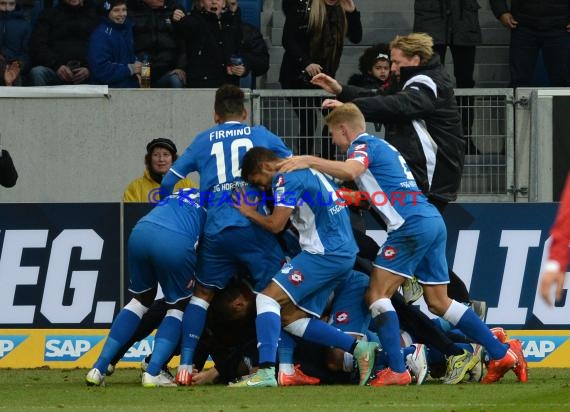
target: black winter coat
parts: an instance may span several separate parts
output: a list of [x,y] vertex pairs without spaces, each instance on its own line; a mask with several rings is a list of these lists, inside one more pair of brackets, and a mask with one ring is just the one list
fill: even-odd
[[504,13],[510,12],[519,23],[520,26],[527,27],[537,30],[566,30],[566,26],[570,21],[570,2],[567,0],[511,0],[511,6],[509,10],[506,0],[490,0],[490,4],[493,12],[498,19]]
[[185,45],[187,62],[186,63],[187,86],[191,88],[216,88],[226,83],[239,85],[239,77],[226,74],[226,67],[230,62],[231,55],[238,53],[241,40],[241,25],[239,13],[223,12],[219,23],[216,14],[203,10],[194,10],[177,23],[177,31]]
[[415,0],[414,7],[414,32],[425,32],[434,38],[434,44],[450,44],[462,46],[471,46],[480,44],[482,41],[481,30],[478,15],[478,11],[480,7],[477,0]]
[[263,37],[259,30],[254,25],[243,22],[241,23],[242,37],[238,54],[243,58],[244,64],[248,72],[251,72],[253,76],[260,76],[266,73],[269,69],[269,60],[270,58],[267,46]]
[[157,81],[166,73],[174,69],[185,69],[185,51],[182,43],[176,35],[172,21],[173,12],[177,9],[184,10],[184,8],[172,0],[166,0],[162,8],[154,9],[150,8],[141,0],[137,0],[129,4],[128,15],[134,24],[133,30],[135,50],[135,54],[140,60],[145,54],[149,56],[151,64],[151,77],[153,82]]
[[[310,0],[283,0],[282,7],[286,17],[283,31],[282,44],[285,50],[280,70],[279,81],[283,89],[298,89],[313,88],[302,78],[302,73],[307,66],[312,63],[321,63],[311,61],[310,54],[310,40],[312,35],[309,31],[308,26]],[[360,18],[360,12],[356,10],[351,13],[346,13],[347,25],[347,32],[346,37],[353,43],[359,43],[362,39],[362,26]],[[334,78],[339,67],[324,67],[324,72]]]
[[454,94],[453,85],[450,78],[441,64],[439,56],[435,55],[426,65],[402,68],[400,72],[400,83],[403,89],[397,93],[383,96],[354,86],[343,86],[343,92],[337,97],[343,101],[351,101],[359,107],[368,122],[382,122],[386,128],[386,141],[398,149],[409,166],[420,189],[429,197],[446,203],[455,200],[460,184],[464,161],[465,145],[459,111]]
[[93,7],[86,3],[82,6],[73,7],[62,1],[55,7],[42,10],[31,36],[30,45],[30,57],[32,66],[45,66],[55,70],[71,60],[78,60],[83,67],[87,67],[87,51],[90,35],[100,22]]

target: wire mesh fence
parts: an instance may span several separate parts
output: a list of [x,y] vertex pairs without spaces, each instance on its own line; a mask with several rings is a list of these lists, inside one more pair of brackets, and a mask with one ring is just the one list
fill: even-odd
[[[507,196],[510,180],[514,171],[511,159],[513,152],[513,126],[512,89],[458,89],[456,93],[466,142],[465,163],[460,191],[461,195],[488,195]],[[253,118],[254,122],[262,124],[281,137],[295,154],[310,154],[330,159],[342,160],[344,156],[332,143],[324,119],[328,111],[320,109],[323,100],[332,96],[317,90],[257,90],[252,96]],[[367,131],[379,137],[384,137],[384,127],[378,124],[367,123]]]

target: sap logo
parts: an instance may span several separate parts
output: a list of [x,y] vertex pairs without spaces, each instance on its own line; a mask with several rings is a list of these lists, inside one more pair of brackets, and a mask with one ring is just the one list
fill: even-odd
[[127,351],[122,359],[123,361],[132,362],[139,362],[143,360],[146,356],[151,354],[153,349],[154,343],[154,337],[148,337],[131,346],[131,348]]
[[4,335],[0,337],[0,359],[2,359],[24,341],[29,336],[25,335]]
[[46,340],[44,356],[44,361],[75,361],[89,351],[103,339],[103,336],[51,335],[53,336],[46,336]]
[[534,336],[533,337],[527,336],[515,336],[511,337],[521,340],[523,347],[523,352],[528,362],[539,362],[543,360],[568,340],[568,337],[556,336],[544,336],[540,337]]

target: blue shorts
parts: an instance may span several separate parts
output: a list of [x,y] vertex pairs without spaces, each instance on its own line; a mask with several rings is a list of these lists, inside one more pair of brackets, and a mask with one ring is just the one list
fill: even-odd
[[449,278],[446,257],[446,242],[447,234],[444,221],[440,216],[430,217],[410,216],[402,227],[388,233],[387,238],[374,262],[374,266],[387,270],[396,274],[410,279],[414,274],[420,284],[449,284]]
[[191,286],[194,278],[197,257],[195,251],[195,240],[151,222],[140,222],[134,228],[128,240],[128,261],[130,285],[129,290],[135,294],[139,294],[151,289],[160,284],[167,303],[175,303],[180,300],[191,296],[193,291]]
[[269,283],[275,274],[281,267],[285,260],[284,254],[275,236],[262,228],[253,224],[245,227],[229,227],[214,235],[205,235],[199,247],[196,280],[205,287],[223,289],[234,275],[243,272],[243,267],[247,268],[255,291],[262,291]]
[[370,322],[370,314],[365,301],[365,293],[368,287],[369,281],[369,277],[363,273],[353,270],[346,280],[335,289],[329,323],[336,328],[346,333],[364,336]]
[[311,254],[303,250],[280,270],[273,279],[284,291],[295,305],[305,312],[317,317],[321,316],[327,305],[329,297],[335,288],[344,281],[351,274],[355,258],[336,256]]

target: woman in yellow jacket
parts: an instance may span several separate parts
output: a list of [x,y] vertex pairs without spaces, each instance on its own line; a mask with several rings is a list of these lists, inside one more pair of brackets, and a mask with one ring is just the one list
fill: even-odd
[[[155,203],[160,199],[158,191],[163,177],[168,171],[173,163],[178,157],[176,145],[170,139],[162,138],[157,138],[148,143],[146,148],[147,152],[145,159],[146,169],[143,175],[130,183],[125,190],[123,197],[123,202],[135,202],[146,203],[151,202]],[[184,178],[177,183],[174,189],[196,187],[190,179]]]

